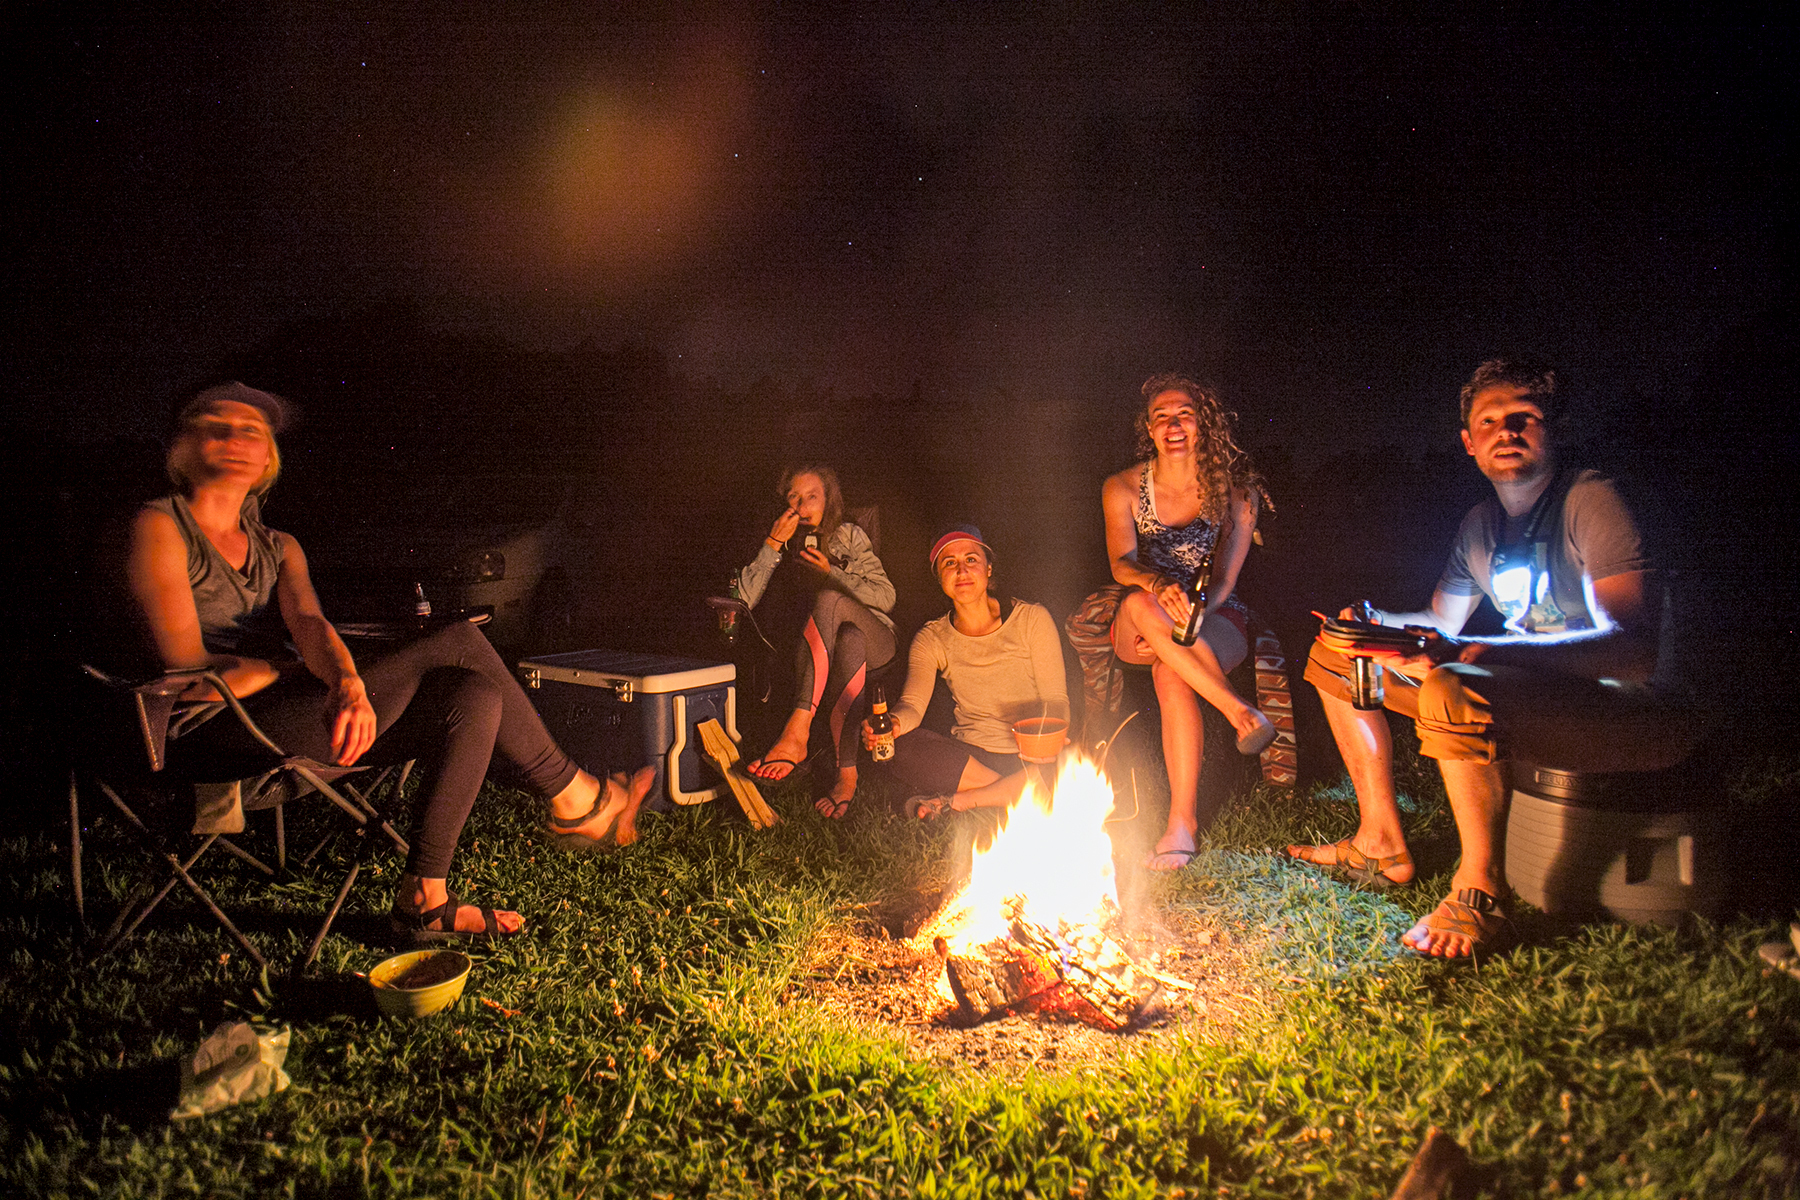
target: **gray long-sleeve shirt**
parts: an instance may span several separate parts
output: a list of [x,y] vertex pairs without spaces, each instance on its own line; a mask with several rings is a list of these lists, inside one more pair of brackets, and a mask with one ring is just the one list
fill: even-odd
[[[825,547],[826,556],[832,565],[828,577],[829,583],[862,603],[890,628],[894,625],[889,613],[895,603],[896,593],[865,531],[853,523],[844,522],[830,535]],[[752,609],[760,600],[777,564],[781,561],[782,552],[765,539],[756,558],[739,572],[740,597]]]

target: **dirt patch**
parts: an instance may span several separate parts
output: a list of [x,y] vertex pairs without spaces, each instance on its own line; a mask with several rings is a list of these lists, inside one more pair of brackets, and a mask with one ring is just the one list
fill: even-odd
[[1241,947],[1235,937],[1188,914],[1171,914],[1152,927],[1120,939],[1136,958],[1195,985],[1192,992],[1165,987],[1130,1031],[1111,1032],[1053,1013],[1021,1012],[966,1026],[944,981],[943,963],[926,939],[895,937],[890,923],[865,919],[833,926],[816,939],[788,991],[788,998],[810,1001],[847,1026],[899,1036],[914,1057],[989,1070],[1067,1069],[1116,1060],[1182,1036],[1221,1041],[1233,1037],[1245,1015],[1262,1003],[1262,997],[1249,982]]

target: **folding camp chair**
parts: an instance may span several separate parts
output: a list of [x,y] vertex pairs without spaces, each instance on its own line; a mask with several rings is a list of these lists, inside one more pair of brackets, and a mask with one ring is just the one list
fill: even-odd
[[[286,753],[263,733],[217,673],[204,669],[177,670],[139,684],[121,680],[91,666],[83,666],[98,723],[70,774],[71,877],[77,914],[84,933],[87,929],[83,887],[81,790],[84,780],[99,788],[154,857],[170,868],[166,880],[144,886],[121,910],[99,942],[96,959],[128,939],[178,883],[188,888],[239,946],[263,969],[269,963],[194,877],[195,865],[215,846],[271,877],[286,866],[284,804],[316,791],[332,802],[349,821],[357,842],[349,868],[322,923],[294,970],[296,976],[312,963],[359,874],[370,831],[378,830],[403,854],[409,846],[370,799],[390,779],[397,797],[412,765],[345,769]],[[241,796],[242,811],[274,809],[277,867],[273,869],[224,835],[232,825],[241,828],[241,813],[196,826],[199,846],[181,855],[131,807],[123,794],[143,789],[180,790],[185,785],[205,794]],[[178,736],[173,756],[170,752],[171,731],[179,722],[177,699],[200,680],[209,683],[225,704],[214,720],[236,719],[261,749],[255,759],[207,762],[180,753]],[[346,775],[377,772],[362,788],[341,781]],[[302,861],[311,861],[341,830],[328,833]]]

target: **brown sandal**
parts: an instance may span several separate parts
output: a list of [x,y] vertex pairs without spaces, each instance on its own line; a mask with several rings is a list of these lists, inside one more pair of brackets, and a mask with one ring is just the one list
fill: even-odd
[[[1444,900],[1417,924],[1433,934],[1451,934],[1469,938],[1471,959],[1479,954],[1495,954],[1513,941],[1513,933],[1508,916],[1497,898],[1479,888],[1463,888]],[[1401,943],[1416,952],[1437,957],[1462,958],[1462,955],[1439,955],[1415,946],[1403,937]]]
[[[1370,857],[1357,849],[1349,837],[1335,843],[1321,846],[1290,845],[1287,849],[1289,857],[1341,874],[1359,886],[1378,890],[1413,882],[1396,880],[1386,873],[1392,868],[1413,866],[1413,862],[1408,851],[1404,849],[1397,854],[1385,857]],[[1297,850],[1320,851],[1332,851],[1331,861],[1322,861],[1296,852]]]

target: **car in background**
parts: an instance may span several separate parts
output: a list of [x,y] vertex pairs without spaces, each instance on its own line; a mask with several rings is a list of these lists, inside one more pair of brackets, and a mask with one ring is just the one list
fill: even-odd
[[442,472],[405,470],[333,471],[327,477],[281,482],[265,516],[272,526],[293,532],[307,552],[310,571],[326,614],[336,623],[350,625],[404,622],[414,617],[420,592],[437,615],[465,609],[492,609],[483,631],[506,653],[539,653],[568,648],[575,601],[565,558],[582,522],[573,514],[574,479],[566,474],[495,471],[476,468]]

